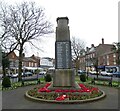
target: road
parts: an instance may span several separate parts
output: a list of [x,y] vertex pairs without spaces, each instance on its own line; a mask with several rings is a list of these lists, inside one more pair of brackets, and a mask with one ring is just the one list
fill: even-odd
[[[18,82],[18,78],[16,77],[14,78],[10,78],[11,82],[11,83]],[[120,78],[116,77],[112,76],[114,77],[112,77],[113,81],[120,81]],[[90,74],[89,73],[89,77],[93,78],[98,76]],[[111,77],[99,75],[100,78],[109,78]],[[26,78],[34,78],[38,75],[32,75],[34,76],[25,77]],[[37,76],[40,78],[44,76],[42,75]],[[0,83],[2,83],[2,79],[0,79]],[[24,77],[23,77],[23,78],[24,78]]]
[[[116,77],[113,76],[112,79],[114,81],[120,81],[120,78]],[[112,78],[109,76],[105,76],[99,75],[100,78]],[[89,73],[89,77],[93,78],[98,76],[90,74]]]
[[[13,77],[15,78],[10,78],[11,82],[11,83],[18,82],[18,77]],[[38,76],[36,75],[32,75],[34,76],[22,77],[23,78],[36,78]],[[39,75],[38,78],[44,77],[43,76],[43,75]],[[2,78],[0,78],[0,83],[2,83]]]
[[24,97],[25,92],[37,86],[38,85],[30,85],[32,86],[21,87],[14,90],[4,91],[2,93],[2,105],[3,109],[33,109],[31,110],[36,109],[67,109],[65,110],[70,109],[68,110],[73,109],[81,109],[79,110],[85,109],[89,109],[87,110],[94,109],[111,109],[111,111],[114,111],[114,109],[118,109],[118,89],[113,87],[103,86],[99,86],[95,85],[94,87],[97,87],[105,92],[107,96],[103,99],[93,102],[91,102],[80,104],[58,104],[52,103],[40,102],[36,102],[28,100],[25,98]]
[[[105,92],[107,96],[103,99],[98,101],[86,103],[84,104],[57,104],[53,103],[53,104],[51,103],[37,102],[30,101],[24,98],[24,95],[26,91],[31,89],[32,88],[36,87],[38,85],[30,85],[32,86],[21,87],[14,90],[4,91],[2,93],[2,108],[5,109],[67,109],[65,110],[70,109],[89,109],[87,110],[92,109],[112,109],[114,111],[114,109],[118,109],[118,89],[113,87],[103,86],[99,86],[95,85],[93,86],[97,87]],[[88,75],[91,77],[95,77],[95,75]],[[114,77],[113,79],[117,80],[118,79]],[[106,76],[102,76],[100,77],[104,77]],[[31,77],[36,77],[34,76],[33,76]]]

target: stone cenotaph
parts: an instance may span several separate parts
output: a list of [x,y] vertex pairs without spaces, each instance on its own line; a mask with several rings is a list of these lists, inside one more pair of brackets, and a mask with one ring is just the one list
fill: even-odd
[[56,21],[57,21],[56,34],[55,51],[55,73],[53,77],[53,87],[74,87],[75,83],[74,76],[74,72],[72,68],[72,60],[71,49],[70,32],[69,27],[68,25],[69,21],[68,17],[58,17]]

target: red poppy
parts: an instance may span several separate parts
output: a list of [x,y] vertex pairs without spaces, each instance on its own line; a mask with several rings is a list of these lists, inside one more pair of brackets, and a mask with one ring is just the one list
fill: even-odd
[[51,85],[51,83],[47,83],[45,86],[46,88]]
[[62,90],[58,89],[56,89],[55,92],[62,92]]
[[94,91],[98,92],[98,88],[93,88],[92,87],[91,92]]
[[79,84],[80,87],[85,87],[85,85],[83,84]]
[[41,88],[37,91],[40,92],[52,92],[45,87]]
[[[80,90],[70,89],[63,89],[65,90],[57,89],[53,91],[56,92],[72,92],[70,93],[77,92],[90,92],[94,91],[98,92],[98,88],[93,88],[95,87],[91,88],[93,87],[88,88],[83,84],[79,84],[79,85],[81,89]],[[51,83],[47,83],[44,87],[39,89],[38,92],[50,92],[52,91],[48,89],[48,86],[52,85],[51,84]]]
[[68,98],[67,95],[62,95],[58,97],[54,100],[60,101],[66,99],[64,98]]

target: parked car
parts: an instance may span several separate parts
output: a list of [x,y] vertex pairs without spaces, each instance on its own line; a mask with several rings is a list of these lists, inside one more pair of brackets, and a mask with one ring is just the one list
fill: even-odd
[[[18,77],[18,73],[14,74],[13,73],[11,77],[14,78]],[[22,75],[23,77],[23,72]]]
[[51,68],[49,68],[46,73],[46,74],[50,74],[52,76],[55,72],[55,68],[53,67]]
[[45,75],[47,73],[44,71],[42,71],[38,74],[41,75]]
[[3,77],[3,74],[0,74],[0,79],[4,78]]
[[32,76],[34,74],[31,72],[26,72],[22,75],[26,77],[27,76]]
[[119,77],[120,79],[120,72],[113,72],[113,74],[112,72],[113,76]]
[[112,76],[113,74],[106,71],[101,71],[100,74],[104,76]]
[[11,77],[13,78],[18,77],[18,73],[14,74],[13,73]]
[[11,78],[12,74],[6,74],[7,77]]
[[94,75],[95,74],[98,72],[94,71],[90,71],[89,73]]
[[[7,77],[11,78],[12,75],[10,74],[6,74]],[[4,77],[3,74],[0,74],[0,79],[2,79]]]
[[86,74],[86,71],[82,70],[78,70],[78,75],[85,74]]

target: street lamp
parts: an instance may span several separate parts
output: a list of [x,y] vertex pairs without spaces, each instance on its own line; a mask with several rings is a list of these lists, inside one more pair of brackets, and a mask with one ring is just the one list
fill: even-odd
[[23,66],[23,75],[25,79],[25,66]]

